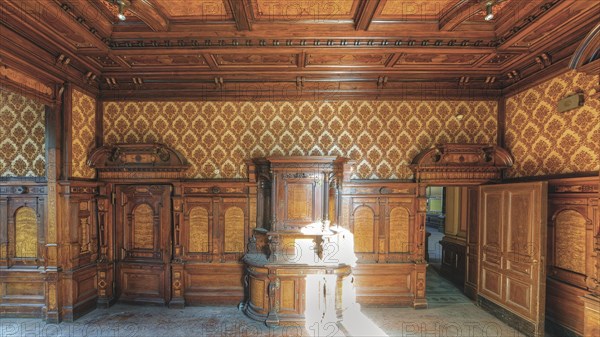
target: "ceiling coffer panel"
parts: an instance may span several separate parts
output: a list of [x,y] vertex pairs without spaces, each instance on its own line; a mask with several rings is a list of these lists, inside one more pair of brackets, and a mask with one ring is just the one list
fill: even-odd
[[226,6],[224,0],[154,0],[154,3],[163,10],[165,14],[174,19],[190,18],[201,21],[228,21],[233,19],[231,12]]
[[130,67],[159,66],[195,66],[208,67],[204,57],[200,55],[183,55],[178,54],[174,55],[125,55],[121,57]]
[[216,62],[219,66],[228,67],[245,67],[249,66],[266,67],[278,67],[293,67],[297,66],[298,55],[293,53],[291,54],[217,54],[213,55]]
[[398,20],[411,20],[436,19],[449,7],[456,1],[450,0],[387,0],[376,15],[376,18]]
[[261,21],[302,21],[318,23],[334,20],[353,20],[359,0],[329,0],[325,1],[321,0],[251,0],[252,8],[255,19]]
[[381,67],[385,66],[391,55],[390,53],[375,53],[361,54],[339,53],[334,54],[308,54],[306,60],[306,66],[324,66],[347,67]]

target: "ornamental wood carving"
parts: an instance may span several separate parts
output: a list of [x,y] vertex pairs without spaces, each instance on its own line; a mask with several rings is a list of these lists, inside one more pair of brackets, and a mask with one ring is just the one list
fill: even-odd
[[36,258],[38,255],[38,221],[36,212],[33,208],[24,206],[18,209],[15,216],[15,258]]
[[505,150],[497,146],[481,144],[443,144],[421,153],[413,161],[411,167],[415,175],[416,181],[431,184],[459,185],[472,184],[481,184],[490,181],[501,180],[501,171],[513,165],[513,160],[511,155]]
[[88,161],[88,165],[97,169],[99,178],[102,179],[139,179],[152,178],[175,179],[183,177],[185,172],[189,166],[185,158],[178,152],[162,144],[156,143],[154,144],[124,144],[106,145],[93,150],[90,155]]

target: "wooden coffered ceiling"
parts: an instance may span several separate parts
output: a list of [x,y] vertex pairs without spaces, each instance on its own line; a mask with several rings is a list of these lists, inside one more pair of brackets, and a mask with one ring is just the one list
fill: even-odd
[[564,66],[581,40],[597,22],[600,12],[600,1],[591,0],[495,0],[493,8],[495,16],[492,21],[484,21],[486,0],[131,0],[125,12],[127,20],[122,22],[117,19],[118,7],[104,0],[5,0],[0,7],[2,35],[0,50],[1,62],[18,64],[20,59],[36,64],[53,64],[47,73],[58,78],[65,74],[72,78],[80,78],[106,98],[214,98],[283,99],[299,97],[308,98],[398,98],[410,96],[433,97],[496,97],[540,73]]

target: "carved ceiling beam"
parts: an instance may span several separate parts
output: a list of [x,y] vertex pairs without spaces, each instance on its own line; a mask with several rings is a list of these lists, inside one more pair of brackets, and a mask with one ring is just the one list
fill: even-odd
[[[515,44],[519,43],[523,38],[536,29],[538,29],[550,18],[544,16],[552,9],[551,14],[557,14],[568,10],[575,2],[571,0],[559,1],[560,0],[549,1],[542,1],[532,0],[524,8],[516,9],[512,12],[504,13],[511,18],[509,28],[505,24],[497,30],[498,34],[498,50],[507,50],[513,48]],[[526,11],[532,7],[534,10]],[[539,6],[532,6],[536,4]]]
[[379,6],[381,2],[380,0],[364,0],[358,5],[360,6],[355,19],[355,30],[366,30],[368,29]]
[[248,0],[226,0],[227,4],[231,10],[234,20],[235,20],[238,31],[252,31],[252,25],[250,19],[252,17],[251,10],[251,5]]
[[169,21],[150,1],[146,0],[131,0],[131,5],[128,9],[150,27],[153,31],[167,31],[169,28]]
[[[95,74],[99,74],[99,71],[93,67],[82,66],[81,57],[65,52],[58,46],[46,46],[23,39],[15,32],[9,29],[2,28],[2,34],[0,38],[0,63],[15,68],[19,69],[41,81],[58,84],[68,81],[75,83],[86,88],[88,91],[97,92],[97,87],[88,87],[82,79],[82,77],[90,68]],[[14,41],[8,44],[7,41]],[[59,55],[63,55],[62,59]]]
[[452,31],[459,25],[473,16],[479,11],[481,10],[481,3],[476,0],[461,0],[455,4],[452,8],[442,14],[439,21],[439,27],[440,31]]
[[67,50],[73,52],[83,49],[95,49],[107,51],[108,47],[105,41],[100,38],[95,30],[87,25],[84,19],[73,14],[68,6],[59,6],[57,3],[48,1],[26,1],[22,2],[4,1],[0,7],[0,13],[4,20],[11,23],[11,28],[21,34],[25,33],[39,37],[44,37],[42,41],[34,41],[37,43],[42,42],[60,50]]
[[79,21],[81,24],[86,26],[97,35],[101,38],[110,36],[113,29],[113,24],[109,18],[102,14],[102,6],[98,2],[108,1],[106,0],[100,0],[90,1],[92,0],[78,2],[61,0],[53,0],[56,2],[65,10],[70,12],[75,18],[83,18],[85,21]]

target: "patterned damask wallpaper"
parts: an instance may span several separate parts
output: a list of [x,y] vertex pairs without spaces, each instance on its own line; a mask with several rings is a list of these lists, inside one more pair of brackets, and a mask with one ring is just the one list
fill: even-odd
[[38,177],[45,176],[45,108],[43,104],[15,93],[0,89],[0,177]]
[[[437,143],[456,142],[495,143],[497,128],[497,103],[492,101],[342,101],[338,102],[104,102],[104,143],[117,143],[162,142],[180,151],[188,160],[192,166],[188,172],[189,178],[246,178],[245,159],[267,155],[340,155],[356,160],[355,179],[410,179],[412,175],[408,165],[417,154]],[[459,122],[455,116],[459,110],[466,116]]]
[[90,151],[95,145],[95,123],[96,100],[92,97],[74,88],[72,94],[72,176],[82,178],[95,178],[95,170],[87,165],[87,157]]
[[[598,155],[600,151],[600,100],[588,97],[593,87],[598,84],[599,76],[591,76],[581,73],[571,71],[508,98],[506,104],[506,147],[515,157],[515,165],[505,173],[509,177],[536,176],[580,172],[598,171],[600,167]],[[557,113],[557,103],[560,99],[579,91],[585,92],[585,106],[563,113]]]

